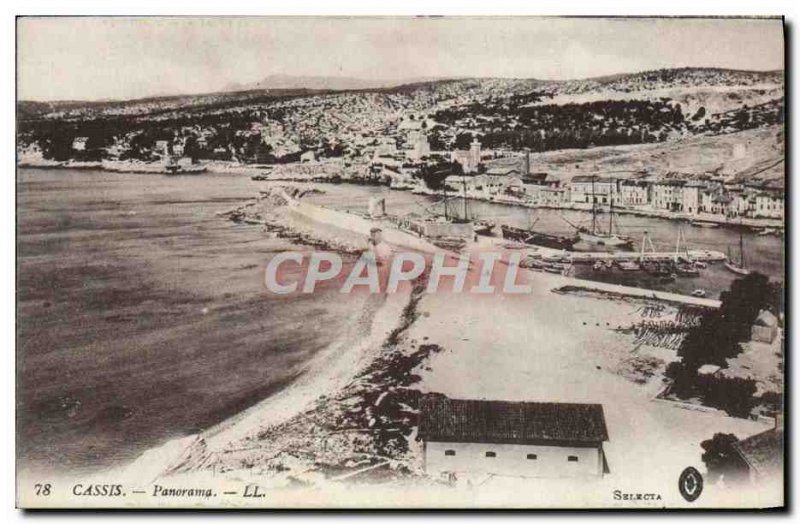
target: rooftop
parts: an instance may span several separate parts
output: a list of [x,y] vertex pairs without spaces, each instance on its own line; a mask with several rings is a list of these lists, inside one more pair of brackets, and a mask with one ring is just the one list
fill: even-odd
[[554,443],[584,445],[597,445],[608,439],[602,404],[542,403],[451,399],[441,394],[426,394],[421,401],[419,435],[423,440],[449,442],[539,444]]
[[751,468],[758,474],[770,474],[781,470],[783,466],[783,431],[776,429],[771,429],[735,443],[734,448]]
[[775,327],[778,323],[777,318],[774,314],[767,310],[761,310],[758,315],[754,324],[767,327]]
[[590,183],[594,181],[596,183],[614,183],[616,179],[610,178],[605,178],[600,176],[594,175],[578,175],[571,178],[571,183]]
[[502,166],[500,167],[493,167],[487,170],[485,174],[494,175],[508,175],[512,173],[517,173],[520,171],[516,168],[511,166]]

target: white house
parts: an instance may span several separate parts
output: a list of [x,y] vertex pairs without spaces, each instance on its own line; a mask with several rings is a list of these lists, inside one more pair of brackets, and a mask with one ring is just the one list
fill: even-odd
[[450,160],[461,164],[465,173],[471,173],[476,171],[481,161],[481,144],[477,139],[473,139],[470,145],[470,149],[467,151],[456,150],[451,152]]
[[752,212],[755,218],[775,218],[784,219],[784,195],[782,191],[776,191],[766,190],[756,193],[754,200],[754,206]]
[[300,163],[315,162],[316,160],[316,156],[314,150],[310,150],[305,152],[300,155]]
[[157,140],[155,143],[155,153],[163,157],[169,156],[169,141],[165,140]]
[[525,192],[527,196],[534,205],[549,207],[557,207],[564,203],[566,198],[564,188],[548,186],[537,184],[525,184]]
[[703,203],[702,200],[702,196],[703,190],[707,187],[706,183],[700,180],[690,180],[683,186],[682,193],[682,209],[685,213],[696,214],[700,212]]
[[523,477],[600,477],[609,471],[602,445],[608,438],[602,405],[595,404],[540,403],[450,399],[442,394],[426,394],[421,400],[418,438],[423,441],[426,473],[437,477],[462,474],[487,474]]
[[772,343],[777,336],[778,332],[778,320],[776,316],[767,310],[761,310],[755,321],[751,327],[751,340],[757,342]]
[[683,195],[683,191],[686,181],[673,179],[663,179],[656,182],[652,188],[652,206],[657,209],[672,211],[683,211],[684,207]]
[[640,206],[649,204],[650,182],[643,180],[637,180],[629,179],[620,181],[619,186],[619,204],[626,206]]
[[88,140],[88,137],[76,137],[73,141],[72,146],[73,150],[78,151],[85,151],[86,149],[86,144]]
[[618,202],[617,191],[618,187],[617,180],[612,178],[605,178],[594,175],[580,175],[572,178],[570,182],[570,198],[573,203],[592,203],[593,197],[595,203],[602,204],[610,204],[612,199]]

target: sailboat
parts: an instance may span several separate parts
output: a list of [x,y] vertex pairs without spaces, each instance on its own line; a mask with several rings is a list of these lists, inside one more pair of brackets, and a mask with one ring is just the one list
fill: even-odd
[[731,256],[730,249],[730,245],[728,248],[728,260],[723,264],[727,269],[732,272],[741,275],[749,275],[752,270],[745,268],[744,252],[743,233],[740,228],[740,253],[739,262],[734,262]]
[[633,248],[633,241],[630,237],[619,235],[614,233],[614,202],[612,197],[610,203],[609,224],[608,231],[601,231],[598,226],[597,216],[598,212],[595,195],[594,186],[594,178],[592,178],[592,221],[591,230],[584,227],[578,228],[578,241],[593,246],[600,246],[617,249],[629,249]]
[[450,202],[448,196],[446,183],[442,185],[442,193],[443,215],[437,215],[437,219],[446,222],[454,224],[468,224],[472,226],[473,233],[477,235],[491,235],[495,225],[494,223],[486,220],[478,220],[470,218],[468,209],[467,194],[467,186],[465,177],[462,173],[463,195],[462,194],[463,211],[460,213],[450,211]]

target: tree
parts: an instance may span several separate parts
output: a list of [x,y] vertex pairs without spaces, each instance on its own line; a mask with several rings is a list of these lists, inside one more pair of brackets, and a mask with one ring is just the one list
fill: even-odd
[[731,416],[745,418],[749,416],[753,403],[753,396],[757,390],[755,380],[735,377],[731,378],[715,376],[701,382],[703,397],[707,405],[722,409]]
[[706,113],[706,110],[702,105],[695,113],[692,117],[693,122],[694,121],[698,121],[704,117]]
[[468,133],[461,133],[456,136],[454,145],[454,149],[459,150],[465,150],[470,148],[470,144],[473,140],[473,136]]
[[420,169],[419,175],[424,181],[427,187],[433,190],[439,190],[443,188],[445,179],[449,176],[463,174],[463,170],[458,162],[448,162],[444,161],[436,164],[427,164]]
[[719,377],[699,377],[697,371],[703,364],[711,364],[727,368],[727,359],[733,358],[742,352],[741,342],[749,340],[751,327],[762,309],[768,309],[777,314],[783,309],[781,287],[762,274],[755,272],[733,282],[730,289],[721,294],[721,304],[718,309],[702,317],[698,325],[689,330],[677,352],[680,361],[672,363],[667,367],[666,376],[673,381],[671,391],[682,398],[698,395],[709,405],[723,409],[732,416],[747,417],[751,408],[756,387],[754,380]]
[[777,314],[782,307],[780,286],[769,282],[768,276],[755,272],[732,282],[731,289],[720,294],[721,304],[720,308],[702,318],[697,326],[689,331],[678,351],[678,355],[682,360],[683,365],[696,369],[704,364],[726,365],[726,359],[734,357],[741,352],[740,343],[749,339],[751,327],[762,309],[768,309]]
[[707,469],[707,474],[709,482],[713,484],[722,479],[728,482],[740,480],[747,475],[748,469],[746,464],[742,460],[736,452],[733,445],[738,441],[735,435],[731,434],[716,433],[711,439],[702,442],[701,446],[704,451],[701,457]]

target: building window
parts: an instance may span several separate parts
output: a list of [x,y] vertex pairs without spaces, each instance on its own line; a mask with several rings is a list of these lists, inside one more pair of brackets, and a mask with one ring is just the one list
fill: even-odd
[[456,454],[455,450],[445,450],[445,456],[455,456]]
[[536,460],[538,458],[536,454],[527,454],[527,459],[530,460]]
[[496,453],[492,451],[487,451],[485,454],[486,457],[489,458],[494,458],[496,457]]
[[578,462],[578,457],[573,455],[569,455],[571,456],[568,456],[568,461],[571,462]]

